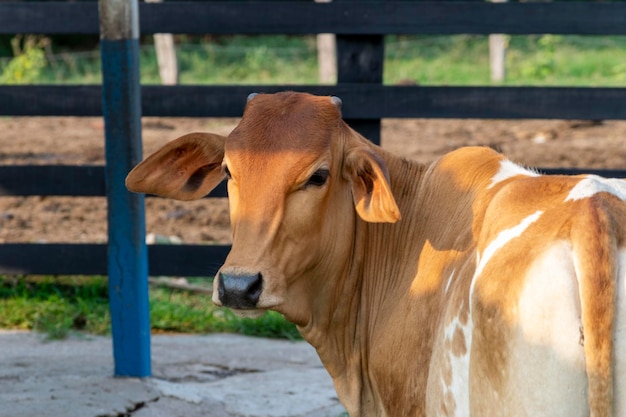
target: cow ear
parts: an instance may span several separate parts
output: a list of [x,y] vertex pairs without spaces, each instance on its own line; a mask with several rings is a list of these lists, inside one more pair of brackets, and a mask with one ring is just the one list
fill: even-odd
[[367,222],[380,222],[395,223],[400,219],[401,215],[390,187],[390,182],[385,163],[377,154],[365,147],[358,147],[347,152],[345,163],[345,173],[352,186],[352,192],[356,210],[360,217]]
[[191,200],[198,199],[206,195],[222,181],[224,176],[221,166],[224,156],[224,149],[225,137],[219,135],[207,133],[192,133],[174,140],[167,144],[136,166],[128,175],[126,179],[126,186],[131,191],[152,194],[179,200]]

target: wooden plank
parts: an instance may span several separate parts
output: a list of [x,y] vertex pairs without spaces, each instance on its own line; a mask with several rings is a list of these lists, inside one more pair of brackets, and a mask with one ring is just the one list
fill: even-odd
[[348,34],[480,34],[498,33],[519,34],[552,33],[561,34],[626,34],[626,8],[621,3],[573,2],[496,4],[476,2],[431,2],[391,1],[345,2],[335,1],[323,4],[304,2],[230,2],[186,3],[184,7],[180,2],[158,5],[146,5],[141,9],[142,29],[151,34],[156,28],[169,33],[206,33],[208,28],[213,33],[227,34],[240,33],[279,33],[294,34],[325,33]]
[[50,196],[105,196],[104,167],[98,166],[31,165],[11,165],[9,166],[0,166],[0,196],[27,196],[31,195]]
[[[338,95],[343,101],[343,114],[345,118],[357,120],[381,118],[477,118],[512,119],[534,118],[539,119],[626,119],[626,88],[556,87],[453,87],[385,86],[373,84],[344,84],[333,86],[294,85],[278,86],[267,85],[247,86],[142,86],[143,116],[184,117],[241,117],[247,95],[252,92],[270,93],[284,90],[301,91],[325,95]],[[0,86],[0,115],[19,116],[97,116],[101,115],[100,86],[42,86],[32,85],[28,86]]]
[[0,246],[0,274],[19,275],[27,274],[42,275],[106,275],[107,248],[106,244],[35,244],[27,243],[5,243]]
[[[42,244],[20,243],[5,243],[0,246],[0,274],[19,275],[29,274],[36,275],[107,275],[107,244],[82,244],[64,243]],[[224,261],[230,247],[226,245],[148,245],[149,271],[151,276],[213,276]]]
[[626,118],[626,106],[623,101],[626,97],[626,88],[593,88],[585,87],[579,88],[557,87],[385,87],[380,91],[371,91],[372,97],[366,92],[361,92],[368,101],[368,106],[360,106],[361,117],[368,117],[370,111],[375,114],[383,113],[383,117],[466,118],[525,119],[586,119],[593,120]]
[[510,119],[531,118],[546,119],[626,119],[626,88],[602,88],[526,87],[426,87],[412,86],[402,87],[371,84],[342,84],[335,86],[178,86],[166,91],[163,87],[144,87],[142,91],[144,103],[144,115],[159,116],[232,117],[241,117],[247,94],[251,92],[275,92],[287,89],[329,95],[338,95],[343,101],[343,118],[357,120],[383,118],[483,118]]
[[[0,196],[66,196],[105,197],[104,174],[102,166],[48,166],[26,165],[24,166],[0,166]],[[561,174],[574,175],[584,173],[589,173],[609,177],[626,177],[626,166],[624,170],[567,169],[550,169],[538,168],[542,172],[553,174]],[[226,182],[222,182],[207,198],[221,197],[227,197],[227,191]]]
[[31,1],[27,2],[0,2],[0,34],[88,34],[95,35],[99,34],[98,7],[97,2],[40,2]]
[[149,267],[150,275],[155,276],[161,275],[165,276],[206,277],[212,277],[222,265],[230,249],[230,245],[149,245]]
[[[337,58],[337,82],[339,86],[346,84],[362,84],[381,85],[383,78],[384,56],[384,35],[367,35],[337,34],[336,38]],[[379,118],[355,119],[344,116],[347,123],[364,136],[376,144],[381,144],[381,122]],[[353,10],[361,3],[357,0],[335,0],[332,5],[342,7],[346,10]]]
[[151,377],[150,313],[148,290],[148,260],[147,256],[144,195],[129,192],[125,186],[125,179],[128,172],[142,160],[141,109],[141,91],[139,69],[139,0],[99,0],[100,44],[102,63],[102,96],[105,127],[105,152],[106,162],[104,170],[107,200],[108,245],[107,260],[109,300],[115,376],[140,377]]
[[15,116],[102,116],[102,89],[100,85],[0,85],[0,115]]
[[[44,196],[70,196],[93,197],[102,197],[106,196],[104,172],[104,166],[77,166],[55,165],[12,165],[8,166],[0,166],[0,196],[29,196],[33,195]],[[227,197],[226,182],[222,182],[208,197]]]
[[[0,166],[0,196],[66,196],[105,197],[104,174],[102,166],[74,166],[52,165],[47,166],[29,165],[22,166]],[[539,168],[539,171],[549,174],[556,174],[575,175],[585,173],[590,173],[607,177],[626,178],[626,170],[606,170],[562,168]],[[227,197],[227,191],[226,182],[222,182],[207,198],[221,197]]]
[[[146,34],[162,33],[213,34],[308,34],[323,33],[356,34],[484,34],[494,33],[525,34],[544,33],[567,34],[626,35],[626,4],[619,2],[588,2],[512,3],[500,4],[466,1],[417,2],[405,1],[379,1],[348,3],[336,2],[328,3],[260,1],[250,2],[178,2],[140,5],[141,33]],[[51,34],[63,33],[98,34],[97,7],[95,3],[71,2],[1,2],[0,7],[0,34],[29,33]]]

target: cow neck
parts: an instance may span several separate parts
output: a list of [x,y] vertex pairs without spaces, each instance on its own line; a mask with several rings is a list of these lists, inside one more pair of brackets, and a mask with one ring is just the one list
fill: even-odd
[[[397,224],[373,224],[355,218],[353,254],[341,275],[328,276],[329,281],[334,283],[335,304],[327,307],[332,313],[331,318],[305,336],[317,349],[323,362],[333,377],[339,396],[352,415],[373,416],[398,415],[399,410],[424,410],[428,371],[432,349],[432,337],[444,315],[442,310],[446,279],[454,274],[451,264],[472,266],[475,261],[475,238],[473,231],[481,224],[485,206],[494,192],[488,186],[499,165],[500,158],[486,148],[474,148],[457,151],[427,166],[404,160],[373,147],[387,165],[393,193],[403,218]],[[406,366],[407,362],[389,357],[389,352],[408,352],[416,357],[412,366]],[[469,281],[462,284],[463,291],[469,292]],[[404,385],[398,385],[398,381],[411,381]],[[386,409],[375,408],[374,403]]]
[[398,293],[409,290],[411,271],[407,272],[404,265],[415,264],[415,250],[407,251],[406,244],[416,227],[417,219],[413,218],[412,211],[426,167],[392,155],[377,147],[373,147],[374,151],[381,156],[387,165],[394,195],[404,218],[396,224],[366,223],[355,215],[354,222],[354,238],[350,257],[335,278],[331,276],[326,277],[334,286],[325,289],[332,294],[320,298],[331,301],[315,312],[309,325],[300,329],[305,339],[315,346],[325,366],[333,378],[340,398],[352,415],[383,415],[381,410],[369,408],[382,403],[378,398],[378,389],[369,377],[370,347],[375,345],[376,334],[390,317]]

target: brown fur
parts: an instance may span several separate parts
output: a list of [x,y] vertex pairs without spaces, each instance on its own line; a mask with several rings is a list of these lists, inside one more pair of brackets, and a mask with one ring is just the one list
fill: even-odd
[[[132,190],[181,198],[194,195],[180,177],[220,161],[232,175],[229,186],[234,245],[221,271],[261,273],[265,279],[257,310],[275,309],[297,324],[304,338],[315,347],[334,381],[339,397],[352,416],[395,416],[454,415],[463,406],[448,389],[457,377],[451,361],[470,353],[469,381],[470,411],[475,415],[524,415],[524,407],[510,390],[516,385],[510,366],[518,320],[517,303],[526,282],[528,268],[546,249],[549,242],[568,241],[579,260],[580,299],[591,416],[612,416],[613,390],[613,338],[616,293],[616,252],[624,244],[626,203],[603,193],[590,198],[565,203],[565,198],[580,178],[516,176],[491,185],[504,157],[487,148],[465,148],[449,154],[427,167],[392,155],[369,143],[341,120],[340,113],[329,98],[293,93],[256,96],[248,105],[241,122],[226,140],[209,136],[202,137],[212,145],[202,145],[201,157],[172,162],[172,153],[198,143],[198,137],[168,146],[131,171],[127,183]],[[543,215],[492,257],[475,281],[473,298],[469,298],[478,258],[502,231],[513,227],[539,209]],[[327,184],[307,187],[307,179],[321,167],[331,172]],[[207,183],[223,175],[222,167],[207,171]],[[474,326],[470,345],[460,326]],[[458,320],[450,339],[443,338],[443,330]]]

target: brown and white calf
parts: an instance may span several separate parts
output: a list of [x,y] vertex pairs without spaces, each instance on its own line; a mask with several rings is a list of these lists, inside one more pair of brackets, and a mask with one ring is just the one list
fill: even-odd
[[427,166],[388,153],[364,139],[342,120],[339,99],[294,93],[252,96],[241,121],[228,137],[196,132],[176,139],[138,165],[127,177],[128,189],[184,200],[202,198],[227,176],[233,236],[232,249],[215,280],[214,303],[230,307],[240,314],[255,315],[271,309],[286,315],[317,350],[351,416],[626,416],[626,181],[590,176],[544,176],[520,167],[488,148],[470,147],[454,151]]

